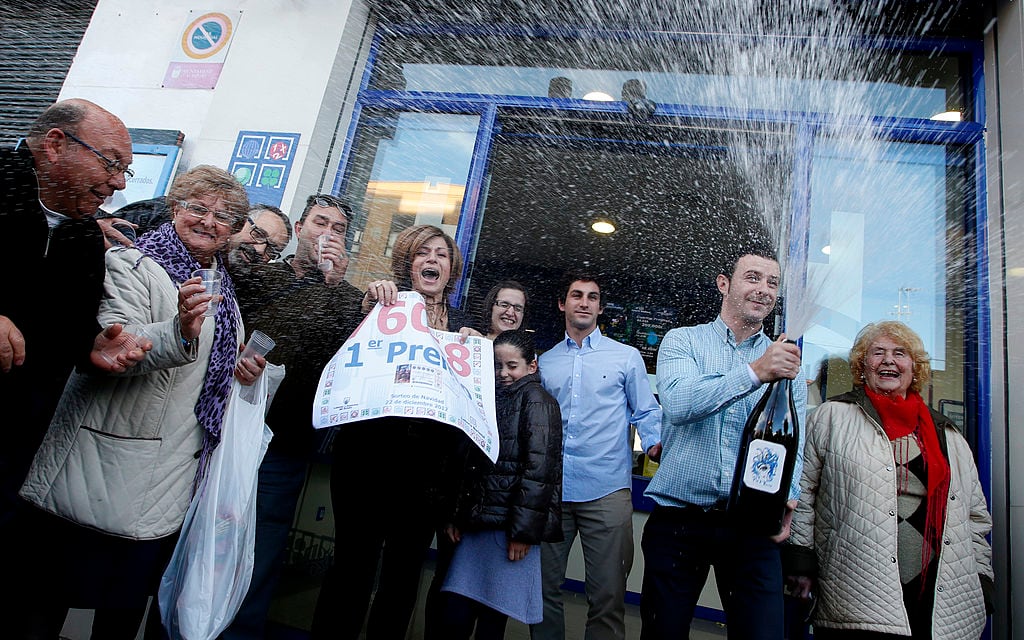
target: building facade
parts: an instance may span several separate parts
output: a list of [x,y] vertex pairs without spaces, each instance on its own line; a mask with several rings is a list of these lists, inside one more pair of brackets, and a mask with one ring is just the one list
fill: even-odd
[[[1024,32],[1020,2],[721,1],[667,9],[654,2],[570,3],[556,11],[547,3],[521,2],[221,0],[193,9],[179,3],[99,0],[59,95],[92,99],[122,117],[130,128],[182,132],[180,169],[204,162],[233,169],[254,196],[297,216],[308,193],[331,192],[347,197],[357,209],[348,279],[357,286],[387,274],[391,243],[401,228],[420,223],[438,224],[455,238],[467,260],[452,302],[471,311],[494,282],[513,277],[530,287],[531,324],[543,349],[562,336],[555,296],[558,274],[581,265],[605,274],[609,300],[602,328],[641,349],[653,375],[657,346],[668,327],[711,320],[718,308],[714,279],[726,250],[754,234],[774,239],[785,271],[784,298],[773,328],[803,338],[805,378],[818,401],[851,386],[845,359],[856,332],[871,320],[903,319],[925,339],[935,377],[924,399],[961,424],[974,449],[996,524],[993,532],[998,594],[992,637],[1014,638],[1013,610],[1024,611],[1022,596],[1010,587],[1024,575],[1012,562],[1024,501],[1024,475],[1010,468],[1021,452],[1022,401],[1011,390],[1024,381],[1024,206],[1020,176],[1024,174]],[[331,526],[325,470],[314,468],[296,527],[296,553],[329,554]],[[643,562],[637,562],[629,587],[638,592]],[[718,600],[708,597],[705,614],[714,616]],[[598,222],[614,227],[612,234],[593,231]]]

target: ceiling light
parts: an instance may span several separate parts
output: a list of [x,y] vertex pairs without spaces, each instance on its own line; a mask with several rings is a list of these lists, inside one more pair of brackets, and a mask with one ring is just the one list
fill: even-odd
[[831,253],[831,246],[829,245],[825,245],[825,246],[821,248],[821,252],[825,255],[830,255]]
[[616,227],[610,222],[606,220],[597,220],[590,226],[594,231],[601,234],[610,234],[616,231]]
[[583,99],[587,100],[596,101],[614,101],[614,98],[610,95],[606,93],[598,91],[590,92],[583,96]]
[[958,122],[962,120],[962,115],[960,111],[948,111],[934,114],[930,119],[934,120],[943,121]]

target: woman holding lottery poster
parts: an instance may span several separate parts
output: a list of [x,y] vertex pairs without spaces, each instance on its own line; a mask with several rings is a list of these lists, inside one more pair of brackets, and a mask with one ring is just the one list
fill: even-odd
[[[324,578],[311,629],[312,638],[357,640],[365,622],[367,638],[404,638],[416,601],[421,569],[436,530],[442,526],[452,512],[467,461],[487,460],[458,428],[440,422],[418,418],[386,417],[341,426],[334,441],[331,480],[332,504],[336,526],[334,562]],[[479,336],[461,311],[449,305],[448,298],[462,266],[462,256],[454,240],[434,225],[417,225],[404,230],[396,239],[392,256],[393,280],[371,281],[363,302],[363,311],[368,313],[377,302],[388,307],[396,302],[398,291],[415,291],[423,297],[430,328]]]

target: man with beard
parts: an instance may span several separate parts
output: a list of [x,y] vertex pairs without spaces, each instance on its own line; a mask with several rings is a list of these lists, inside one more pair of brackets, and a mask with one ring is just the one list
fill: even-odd
[[239,232],[233,235],[229,244],[228,262],[231,267],[245,267],[252,264],[264,264],[280,258],[284,249],[292,237],[291,224],[287,215],[277,207],[271,205],[257,204],[249,211],[245,225]]
[[[774,537],[753,535],[744,530],[743,524],[727,518],[726,510],[746,419],[764,392],[766,383],[782,378],[796,379],[800,371],[800,348],[784,341],[785,335],[774,341],[765,334],[762,323],[774,310],[780,285],[780,267],[770,247],[740,247],[729,258],[715,281],[722,298],[719,316],[711,323],[669,330],[659,348],[657,370],[659,398],[663,408],[663,448],[659,467],[645,494],[657,504],[645,525],[642,540],[645,568],[641,598],[642,640],[661,640],[688,637],[694,609],[712,565],[725,610],[730,637],[757,639],[781,638],[784,634],[783,584],[779,545],[789,534],[789,523],[800,492],[801,456],[797,456],[783,530]],[[806,406],[806,384],[792,385],[801,423]]]
[[[254,569],[251,584],[237,616],[221,637],[227,640],[263,637],[267,614],[278,579],[297,502],[306,476],[315,441],[311,417],[315,394],[322,370],[360,322],[363,293],[343,279],[349,262],[345,242],[353,212],[346,203],[330,195],[316,194],[309,197],[303,212],[294,227],[297,242],[296,253],[282,261],[241,263],[238,259],[229,261],[245,326],[250,330],[258,329],[274,339],[276,344],[268,358],[275,364],[285,364],[285,376],[271,401],[266,420],[274,435],[259,471]],[[273,211],[265,211],[251,228],[271,230],[263,225],[277,217]]]

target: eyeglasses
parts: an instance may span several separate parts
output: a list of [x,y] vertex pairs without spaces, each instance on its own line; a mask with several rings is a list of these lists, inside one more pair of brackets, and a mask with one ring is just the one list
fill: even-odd
[[335,208],[340,210],[347,219],[351,219],[352,215],[350,207],[342,201],[332,196],[322,195],[313,195],[308,206],[316,206],[324,208]]
[[110,175],[124,174],[126,179],[130,179],[134,177],[134,171],[124,166],[118,161],[111,160],[98,150],[67,131],[61,130],[65,136],[95,154],[101,160],[105,163],[105,170]]
[[187,214],[196,219],[202,220],[212,213],[216,224],[229,228],[236,228],[241,218],[225,211],[214,211],[200,204],[195,204],[184,201],[178,201],[178,204],[185,210]]
[[249,233],[255,244],[262,244],[266,245],[264,255],[270,260],[277,260],[282,254],[282,249],[270,241],[268,233],[257,225],[251,216],[247,216],[247,220],[251,227]]
[[494,306],[496,306],[504,310],[512,309],[518,314],[522,314],[524,310],[524,305],[511,303],[506,301],[499,300],[494,302]]

